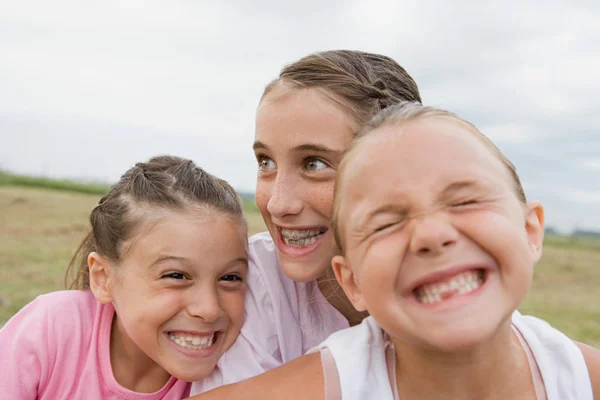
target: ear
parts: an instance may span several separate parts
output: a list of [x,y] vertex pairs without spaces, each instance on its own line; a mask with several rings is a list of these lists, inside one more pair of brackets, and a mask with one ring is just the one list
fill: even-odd
[[356,283],[355,274],[347,263],[344,256],[337,255],[332,258],[332,267],[336,278],[346,295],[357,311],[366,311],[366,305],[361,292]]
[[107,260],[96,252],[91,252],[88,256],[87,261],[89,269],[89,277],[90,289],[98,301],[105,304],[112,303],[112,298],[109,289],[110,265]]
[[544,210],[542,204],[536,201],[530,201],[527,205],[527,212],[525,220],[525,227],[530,248],[532,256],[534,262],[537,263],[541,257],[544,237]]

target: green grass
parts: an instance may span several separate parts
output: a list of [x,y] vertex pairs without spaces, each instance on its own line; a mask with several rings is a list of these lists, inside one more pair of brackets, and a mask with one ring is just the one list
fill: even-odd
[[600,249],[600,240],[595,238],[587,237],[570,236],[550,235],[545,236],[545,245],[557,248],[557,247],[571,249],[576,248],[587,249],[591,248]]
[[[40,294],[64,288],[64,274],[72,254],[89,229],[87,218],[91,209],[97,204],[101,194],[78,193],[46,186],[39,188],[22,186],[0,185],[0,326],[24,305]],[[600,304],[597,300],[597,288],[600,283],[600,243],[595,240],[547,236],[542,259],[535,269],[533,287],[520,309],[522,313],[534,315],[544,319],[574,339],[600,348]],[[252,200],[244,200],[250,235],[264,230],[264,223]]]
[[109,186],[105,184],[89,183],[81,183],[68,180],[50,179],[50,178],[30,176],[17,175],[0,170],[0,186],[9,186],[31,187],[52,189],[79,193],[96,194],[103,195],[108,191]]

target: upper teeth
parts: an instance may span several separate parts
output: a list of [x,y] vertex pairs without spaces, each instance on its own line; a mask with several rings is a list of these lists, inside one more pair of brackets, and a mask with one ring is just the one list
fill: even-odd
[[483,271],[475,271],[471,270],[454,276],[448,280],[441,282],[424,285],[416,289],[415,293],[419,302],[426,304],[435,303],[457,295],[465,294],[473,291],[480,287],[483,282]]
[[322,228],[314,228],[316,229],[302,230],[295,230],[281,229],[281,233],[284,238],[287,239],[297,240],[317,235],[324,232]]
[[209,336],[200,336],[188,334],[177,334],[173,332],[168,333],[168,338],[177,344],[182,347],[193,349],[201,349],[210,347],[213,343],[214,339],[214,333]]

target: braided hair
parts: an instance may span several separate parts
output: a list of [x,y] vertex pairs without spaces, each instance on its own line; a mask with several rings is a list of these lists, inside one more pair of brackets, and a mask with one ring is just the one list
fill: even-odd
[[171,156],[157,156],[146,162],[137,164],[126,172],[100,201],[90,214],[91,229],[78,248],[69,265],[65,278],[65,284],[72,273],[70,289],[89,289],[89,272],[87,257],[89,253],[96,252],[116,263],[122,261],[124,242],[132,237],[152,210],[184,210],[191,207],[201,208],[211,212],[217,212],[238,219],[244,223],[243,209],[235,190],[226,182],[204,171],[190,160]]
[[360,127],[371,119],[375,114],[393,104],[406,101],[421,103],[421,97],[416,83],[403,67],[387,56],[359,51],[343,50],[334,50],[311,54],[283,68],[278,78],[267,85],[262,97],[261,101],[278,85],[284,84],[297,88],[315,88],[322,89],[324,94],[347,110]]

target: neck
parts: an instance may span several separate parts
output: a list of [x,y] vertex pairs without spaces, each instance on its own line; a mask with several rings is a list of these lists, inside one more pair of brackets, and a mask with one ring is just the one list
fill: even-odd
[[440,398],[447,399],[484,399],[488,400],[512,398],[527,399],[536,399],[529,363],[527,356],[518,338],[514,333],[508,320],[494,337],[484,343],[460,352],[447,353],[421,348],[393,339],[396,350],[396,376],[399,398],[422,399]]
[[360,324],[365,317],[369,316],[368,312],[363,312],[357,311],[347,297],[336,279],[332,269],[328,267],[326,274],[317,280],[318,286],[320,290],[329,303],[341,313],[349,322],[350,326],[354,326]]
[[115,313],[111,329],[110,348],[110,355],[111,365],[115,379],[122,386],[137,393],[152,393],[161,389],[166,383],[170,377],[170,374],[157,364],[142,351],[129,337],[125,332],[118,320]]

